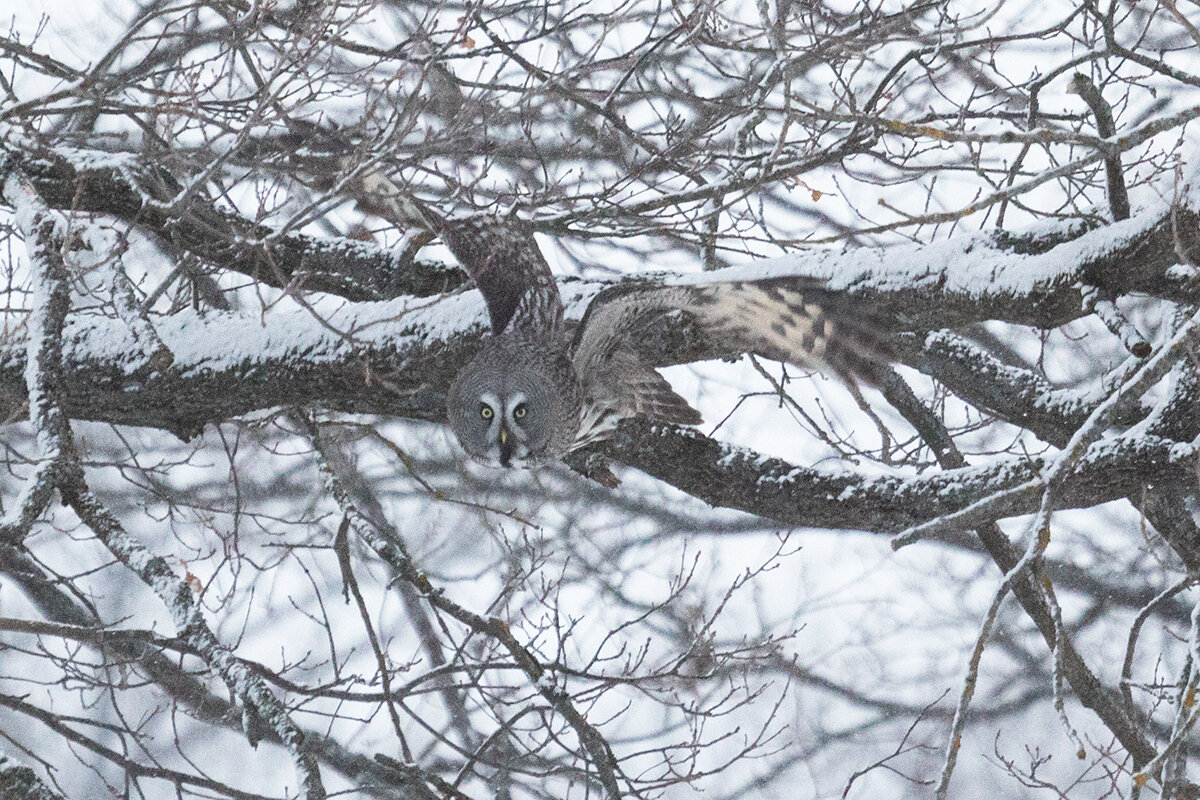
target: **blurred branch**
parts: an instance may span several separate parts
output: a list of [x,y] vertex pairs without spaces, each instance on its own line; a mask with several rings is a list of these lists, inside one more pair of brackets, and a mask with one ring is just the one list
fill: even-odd
[[[566,720],[575,731],[581,744],[588,754],[600,782],[611,800],[620,800],[623,794],[618,782],[617,761],[607,741],[575,707],[569,694],[556,686],[553,676],[526,647],[519,643],[502,620],[496,618],[486,619],[458,604],[430,584],[428,577],[413,564],[401,543],[384,535],[355,506],[352,495],[333,471],[323,464],[329,486],[345,515],[343,527],[353,529],[402,580],[418,589],[433,607],[447,614],[476,633],[492,638],[501,644],[526,674],[532,684],[549,705]],[[309,436],[319,444],[320,438],[319,428],[310,421],[308,425]]]
[[[59,715],[38,707],[20,698],[0,693],[0,707],[4,707],[42,723],[63,738],[100,755],[122,769],[132,779],[148,778],[170,782],[178,786],[187,786],[200,788],[239,800],[268,800],[262,795],[240,791],[229,785],[195,775],[159,766],[146,765],[132,759],[75,730]],[[14,796],[6,793],[5,798]],[[6,788],[0,782],[0,789]]]
[[[323,800],[325,793],[315,760],[302,750],[303,734],[290,720],[286,710],[274,695],[221,645],[204,622],[187,583],[177,577],[163,559],[151,556],[87,489],[69,427],[61,407],[63,366],[61,350],[64,321],[71,305],[67,270],[61,254],[67,239],[60,231],[58,221],[29,186],[16,187],[14,175],[5,183],[5,194],[18,209],[26,242],[35,296],[41,299],[29,323],[29,341],[34,349],[26,371],[34,422],[52,464],[57,461],[52,486],[101,541],[148,585],[153,588],[172,615],[181,635],[206,661],[214,666],[248,707],[254,708],[279,735],[282,742],[293,756],[308,800]],[[11,707],[20,701],[9,697],[5,702]],[[31,713],[23,703],[20,710]]]
[[0,150],[8,157],[8,168],[21,168],[48,205],[81,213],[111,214],[157,236],[169,246],[194,255],[220,268],[239,272],[271,286],[292,291],[322,291],[357,300],[386,299],[402,295],[425,296],[445,292],[465,282],[462,270],[419,260],[365,242],[333,237],[317,237],[269,227],[220,208],[203,196],[191,196],[181,209],[173,212],[157,204],[169,202],[184,190],[179,181],[164,169],[141,163],[135,156],[77,152],[78,165],[53,148],[35,143],[9,130],[0,132]]

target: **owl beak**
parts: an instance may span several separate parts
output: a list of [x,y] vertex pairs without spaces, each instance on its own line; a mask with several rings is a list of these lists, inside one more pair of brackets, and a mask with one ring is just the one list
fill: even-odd
[[499,446],[500,464],[506,468],[510,467],[514,449],[513,437],[510,431],[506,425],[501,425],[499,433]]

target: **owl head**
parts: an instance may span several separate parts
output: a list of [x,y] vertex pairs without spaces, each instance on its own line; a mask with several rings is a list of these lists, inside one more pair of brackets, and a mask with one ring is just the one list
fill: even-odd
[[573,443],[579,428],[581,403],[578,378],[569,358],[560,350],[545,343],[514,336],[501,336],[491,339],[455,377],[447,397],[447,414],[449,422],[463,448],[472,459],[492,467],[532,466],[561,458]]

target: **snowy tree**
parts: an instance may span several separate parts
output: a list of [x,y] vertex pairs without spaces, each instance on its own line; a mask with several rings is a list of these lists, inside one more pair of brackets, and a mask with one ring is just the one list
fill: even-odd
[[[1200,338],[1200,174],[1193,120],[1200,115],[1200,7],[1190,0],[825,2],[275,2],[115,2],[18,10],[0,41],[0,227],[5,300],[0,365],[4,481],[0,495],[0,785],[4,797],[482,798],[939,796],[1198,797],[1200,776],[1190,759],[1200,677]],[[886,341],[891,365],[877,386],[854,385],[734,351],[679,314],[637,331],[644,354],[708,420],[694,429],[626,419],[612,437],[540,470],[494,470],[468,463],[445,428],[445,389],[489,331],[484,301],[440,240],[388,211],[395,191],[442,213],[521,217],[552,264],[573,322],[606,287],[651,280],[815,282]]]

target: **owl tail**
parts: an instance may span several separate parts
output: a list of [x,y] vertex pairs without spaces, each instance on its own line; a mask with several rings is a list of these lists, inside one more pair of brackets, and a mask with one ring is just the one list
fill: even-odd
[[728,341],[733,351],[749,352],[804,368],[830,373],[849,383],[860,382],[875,386],[882,385],[895,355],[882,322],[864,309],[853,307],[844,299],[816,285],[805,285],[794,279],[774,279],[713,284],[701,288],[690,310],[709,332],[711,342]]

